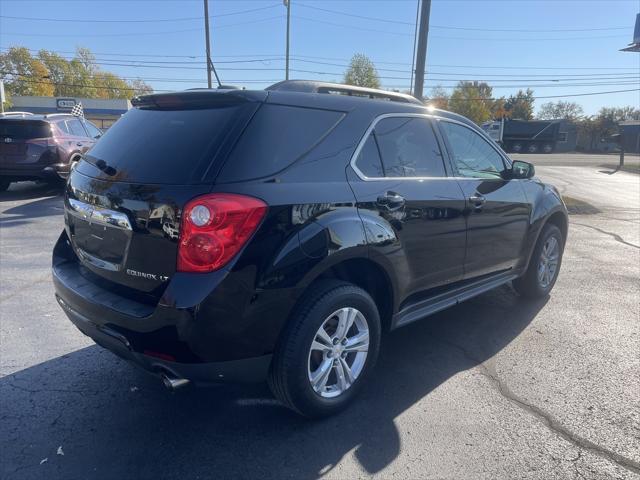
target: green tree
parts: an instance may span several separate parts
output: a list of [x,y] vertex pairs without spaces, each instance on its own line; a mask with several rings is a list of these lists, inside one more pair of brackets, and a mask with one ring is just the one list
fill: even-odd
[[578,104],[574,102],[560,100],[556,102],[549,102],[542,105],[541,106],[537,116],[538,119],[547,120],[560,119],[564,119],[575,122],[581,118],[584,113],[582,107]]
[[514,119],[529,120],[533,120],[534,96],[534,91],[528,88],[526,91],[520,90],[514,95],[510,95],[505,102],[504,107],[509,117]]
[[380,88],[380,81],[374,64],[366,55],[357,53],[353,56],[344,77],[344,83],[351,85],[372,88]]
[[460,81],[454,90],[449,100],[449,109],[454,112],[458,113],[465,116],[478,124],[480,124],[488,120],[492,117],[492,112],[495,106],[495,101],[492,97],[492,88],[487,83],[474,81]]

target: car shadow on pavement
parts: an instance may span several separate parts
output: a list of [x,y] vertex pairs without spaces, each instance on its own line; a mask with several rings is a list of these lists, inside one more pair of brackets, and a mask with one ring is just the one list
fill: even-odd
[[[4,427],[0,446],[3,452],[3,478],[216,478],[281,478],[312,479],[327,473],[345,457],[354,455],[364,476],[379,472],[401,455],[401,436],[393,420],[450,378],[487,360],[507,346],[531,323],[547,300],[527,301],[518,297],[509,286],[505,286],[392,333],[386,336],[374,376],[355,402],[339,415],[319,421],[306,420],[284,408],[271,397],[265,385],[225,386],[209,389],[188,389],[172,394],[161,387],[161,382],[96,346],[91,346],[26,369],[0,379],[0,395]],[[63,448],[64,456],[55,454],[59,445]],[[422,458],[426,462],[438,462],[438,458]],[[413,440],[429,443],[428,437]]]
[[0,192],[0,205],[6,201],[14,201],[34,199],[45,197],[59,196],[62,195],[63,189],[63,184],[60,182],[25,182],[12,183],[8,191]]
[[14,227],[30,223],[33,219],[51,216],[61,216],[64,212],[62,198],[59,194],[55,196],[49,196],[38,199],[28,203],[24,203],[4,210],[0,202],[0,228],[5,228]]

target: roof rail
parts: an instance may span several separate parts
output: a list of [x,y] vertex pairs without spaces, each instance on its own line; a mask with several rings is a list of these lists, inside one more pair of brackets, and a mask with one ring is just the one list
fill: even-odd
[[50,113],[52,114],[48,114],[44,115],[44,118],[48,118],[58,116],[75,116],[70,113]]
[[20,116],[24,117],[26,116],[30,116],[34,115],[34,114],[30,112],[18,111],[11,111],[9,112],[5,112],[1,114],[0,115],[3,116]]
[[274,84],[266,88],[267,91],[282,91],[332,94],[362,97],[423,105],[421,101],[412,96],[396,92],[387,91],[342,84],[317,81],[301,80],[286,80]]

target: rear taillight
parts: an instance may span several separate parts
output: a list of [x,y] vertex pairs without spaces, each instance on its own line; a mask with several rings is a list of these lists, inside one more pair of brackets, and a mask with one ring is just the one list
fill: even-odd
[[266,212],[267,208],[266,204],[260,200],[242,195],[222,193],[215,193],[198,197],[190,201],[184,208],[182,218],[177,263],[177,270],[181,272],[211,272],[224,266],[238,253],[258,227]]

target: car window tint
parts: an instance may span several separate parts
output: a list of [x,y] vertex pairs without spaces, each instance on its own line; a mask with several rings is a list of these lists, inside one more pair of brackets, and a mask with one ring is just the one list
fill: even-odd
[[429,120],[418,117],[394,117],[381,119],[376,125],[373,132],[379,149],[386,177],[445,177],[445,171],[441,152]]
[[370,134],[360,151],[356,161],[356,166],[364,176],[371,178],[380,177],[384,177],[385,173],[381,161],[378,148],[376,145],[374,135]]
[[[201,182],[216,156],[226,141],[235,122],[249,113],[242,105],[232,105],[217,108],[190,110],[151,110],[134,108],[130,110],[111,127],[92,148],[88,156],[93,163],[102,160],[119,174],[119,178],[132,182],[189,184]],[[83,174],[93,176],[107,175],[87,162],[81,162],[77,169]],[[254,106],[247,104],[246,108],[253,110]]]
[[450,146],[453,160],[459,174],[466,177],[487,178],[491,178],[500,177],[501,172],[503,172],[505,167],[502,158],[494,148],[480,135],[471,129],[461,125],[442,120],[441,124]]
[[102,132],[95,126],[91,123],[89,122],[85,122],[84,124],[89,133],[89,134],[92,138],[96,138],[102,135]]
[[66,120],[66,123],[69,131],[72,135],[85,137],[88,135],[87,134],[80,121],[81,120],[75,119],[69,119],[71,120]]
[[278,105],[265,104],[258,110],[232,152],[221,173],[219,180],[225,182],[244,180],[269,176],[279,172],[291,165],[310,151],[339,121],[345,115],[340,112],[325,110]]

